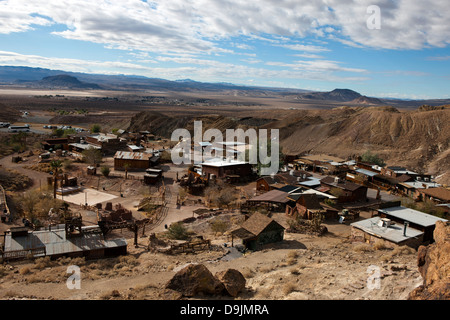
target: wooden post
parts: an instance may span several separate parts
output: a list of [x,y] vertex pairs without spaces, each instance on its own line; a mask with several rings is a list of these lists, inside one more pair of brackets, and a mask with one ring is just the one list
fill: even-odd
[[138,227],[136,223],[134,226],[134,242],[135,248],[138,248]]

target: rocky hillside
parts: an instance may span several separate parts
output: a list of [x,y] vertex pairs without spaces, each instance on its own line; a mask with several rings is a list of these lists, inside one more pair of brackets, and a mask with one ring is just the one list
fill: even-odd
[[423,278],[423,284],[411,292],[409,299],[412,300],[450,300],[450,224],[438,221],[434,233],[435,243],[427,246],[420,246],[418,253],[418,263],[419,271]]
[[450,108],[423,109],[403,112],[391,107],[342,107],[325,111],[315,110],[303,110],[284,119],[265,125],[265,128],[280,128],[280,140],[284,153],[296,154],[305,153],[326,153],[345,158],[363,154],[367,150],[380,155],[388,165],[396,165],[407,166],[414,170],[440,175],[441,183],[450,183],[450,177],[448,172],[450,167]]
[[240,118],[233,118],[220,115],[187,116],[170,116],[157,112],[152,112],[146,111],[136,114],[130,121],[129,131],[137,131],[148,130],[155,134],[163,137],[170,138],[172,133],[176,129],[181,128],[189,130],[193,135],[194,129],[194,121],[201,121],[203,130],[206,130],[212,128],[221,130],[224,134],[225,139],[225,129],[232,129],[241,128],[246,131],[249,127],[256,128],[261,125],[271,122],[271,120],[250,117]]
[[148,130],[157,135],[170,138],[173,131],[178,128],[184,128],[193,133],[194,120],[202,120],[203,129],[215,128],[220,130],[241,128],[245,130],[251,128],[279,129],[282,150],[284,154],[323,153],[337,156],[345,159],[360,155],[369,150],[373,153],[377,153],[389,165],[405,166],[415,171],[430,173],[436,175],[438,183],[450,184],[450,107],[446,106],[429,108],[425,107],[412,111],[400,111],[394,107],[385,107],[341,107],[329,110],[291,110],[287,114],[279,113],[280,120],[272,120],[254,117],[234,118],[221,115],[212,115],[170,116],[156,112],[142,112],[135,115],[131,120],[128,129],[132,131]]

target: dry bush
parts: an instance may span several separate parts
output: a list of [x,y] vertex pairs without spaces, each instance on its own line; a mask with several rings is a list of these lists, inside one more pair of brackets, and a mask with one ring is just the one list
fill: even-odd
[[271,294],[274,292],[275,288],[274,286],[267,286],[269,287],[264,287],[258,288],[257,293],[257,299],[271,299]]
[[110,300],[115,298],[119,298],[121,295],[119,291],[115,289],[110,292],[104,293],[98,297],[103,300]]
[[287,255],[286,264],[289,265],[294,265],[297,261],[298,253],[295,251],[290,251]]
[[290,273],[294,275],[299,275],[300,273],[298,269],[299,268],[294,267],[290,269]]
[[416,255],[416,250],[410,247],[406,246],[397,246],[388,254],[384,255],[381,257],[380,258],[381,261],[386,262],[387,262],[391,260],[396,256],[406,255],[410,255],[411,254]]
[[260,272],[264,273],[268,273],[274,270],[275,267],[273,266],[265,266],[261,268],[260,271]]
[[38,258],[36,259],[34,263],[34,268],[40,270],[44,269],[48,267],[51,267],[56,263],[52,261],[51,260],[49,256],[44,256],[46,257]]
[[373,248],[376,250],[383,250],[388,249],[388,248],[385,243],[384,240],[378,240],[374,243]]
[[369,252],[373,251],[373,250],[372,246],[368,245],[369,244],[361,243],[363,244],[359,244],[354,247],[353,248],[354,251],[359,252]]
[[244,278],[248,279],[253,277],[255,274],[255,272],[251,269],[247,267],[245,267],[241,272],[241,273],[244,277]]
[[397,255],[398,256],[402,255],[415,254],[416,252],[416,250],[410,247],[406,246],[396,246],[392,252],[393,255]]
[[19,270],[19,274],[23,275],[27,275],[27,274],[31,273],[31,271],[29,267],[24,267]]
[[288,283],[287,283],[283,286],[282,291],[284,295],[287,295],[291,293],[296,290],[296,285],[294,283],[290,282]]

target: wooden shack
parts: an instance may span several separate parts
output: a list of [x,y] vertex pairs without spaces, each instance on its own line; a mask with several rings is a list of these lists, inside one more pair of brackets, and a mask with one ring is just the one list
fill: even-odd
[[254,250],[261,249],[263,245],[282,241],[284,236],[284,227],[274,220],[265,215],[255,211],[241,226],[241,227],[231,232],[232,237],[237,237],[242,239],[244,245],[247,249]]
[[131,171],[135,171],[144,170],[152,166],[150,159],[154,156],[151,153],[133,152],[117,151],[114,156],[114,170],[124,170],[126,169]]

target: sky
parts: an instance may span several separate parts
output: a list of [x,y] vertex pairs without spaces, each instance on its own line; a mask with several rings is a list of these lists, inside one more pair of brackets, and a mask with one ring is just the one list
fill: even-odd
[[242,85],[293,88],[321,91],[328,91],[338,88],[349,88],[367,96],[412,99],[450,98],[450,7],[447,0],[185,0],[143,1],[139,0],[0,0],[0,65],[37,67],[84,73],[135,75],[172,80],[189,79],[202,82],[224,82]]

